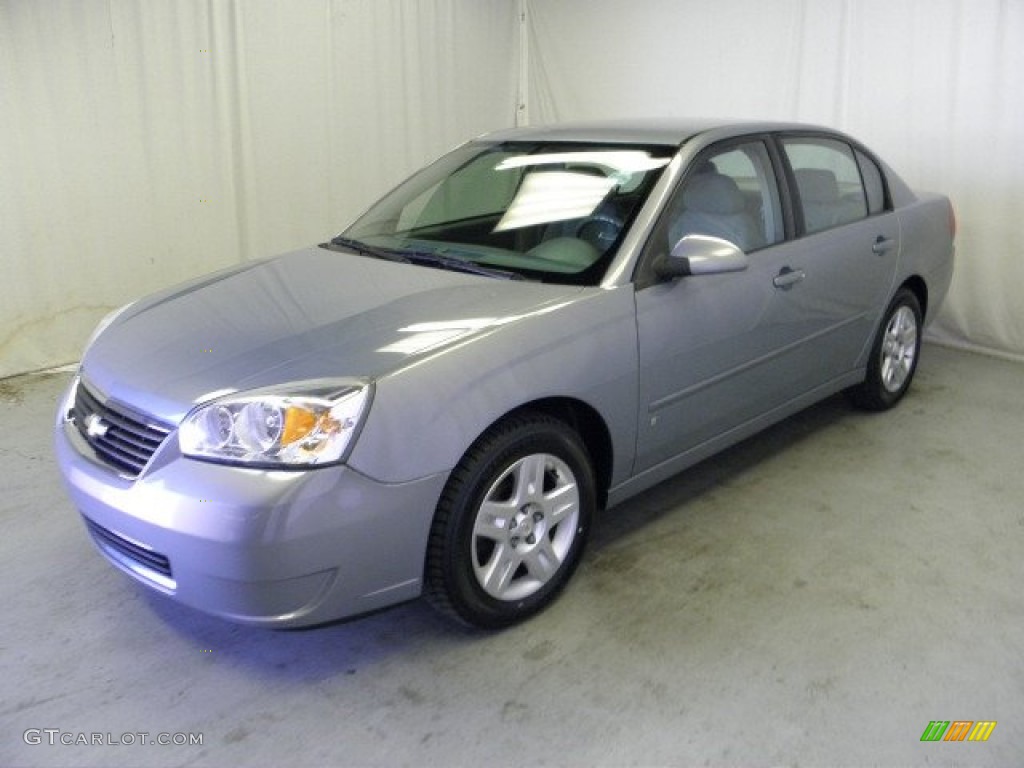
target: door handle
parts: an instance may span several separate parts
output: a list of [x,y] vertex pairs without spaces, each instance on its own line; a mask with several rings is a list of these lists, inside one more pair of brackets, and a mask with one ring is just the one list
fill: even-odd
[[777,276],[772,280],[775,287],[785,290],[789,290],[795,284],[805,279],[806,275],[803,269],[796,269],[786,266],[781,269]]
[[895,245],[895,240],[893,239],[886,238],[880,235],[872,246],[872,252],[878,255],[883,255]]

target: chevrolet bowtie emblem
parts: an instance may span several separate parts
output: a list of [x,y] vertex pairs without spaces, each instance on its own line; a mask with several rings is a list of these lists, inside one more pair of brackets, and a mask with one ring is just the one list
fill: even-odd
[[100,416],[96,413],[92,413],[85,419],[84,423],[87,435],[93,438],[102,438],[107,432],[110,426],[103,422]]

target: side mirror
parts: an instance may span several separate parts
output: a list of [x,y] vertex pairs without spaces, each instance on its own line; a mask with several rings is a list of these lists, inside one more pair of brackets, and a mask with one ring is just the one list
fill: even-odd
[[719,274],[742,271],[748,268],[749,264],[747,256],[740,248],[730,241],[705,235],[691,234],[678,241],[668,256],[659,260],[655,267],[656,274],[660,277],[666,279],[688,276]]

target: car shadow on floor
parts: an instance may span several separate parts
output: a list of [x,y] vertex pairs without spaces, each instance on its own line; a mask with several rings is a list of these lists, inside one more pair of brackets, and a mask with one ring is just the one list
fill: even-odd
[[863,418],[865,414],[852,408],[844,396],[836,395],[812,406],[683,471],[612,509],[599,514],[588,545],[591,554],[645,527],[668,513],[675,512],[714,489],[730,483],[773,456],[785,453],[802,441],[848,419]]

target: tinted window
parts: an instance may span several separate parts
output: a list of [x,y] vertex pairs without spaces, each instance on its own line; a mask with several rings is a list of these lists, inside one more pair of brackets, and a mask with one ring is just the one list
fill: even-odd
[[784,149],[794,173],[806,232],[811,233],[866,217],[868,209],[860,170],[852,149],[844,143],[830,139],[816,138],[796,138],[783,140]]
[[422,263],[438,263],[440,259],[503,270],[534,279],[573,284],[598,284],[624,234],[675,152],[675,147],[534,142],[478,143],[464,145],[406,181],[376,204],[344,233],[346,238]]

